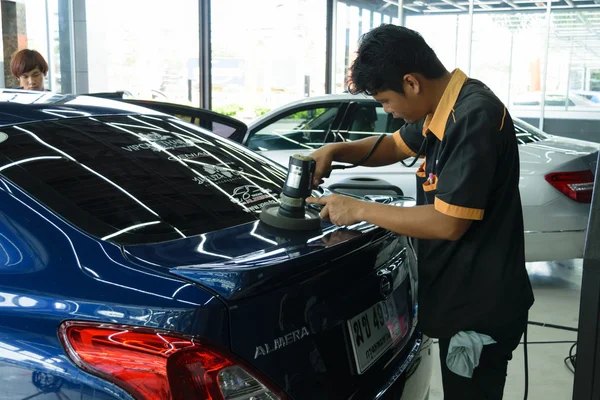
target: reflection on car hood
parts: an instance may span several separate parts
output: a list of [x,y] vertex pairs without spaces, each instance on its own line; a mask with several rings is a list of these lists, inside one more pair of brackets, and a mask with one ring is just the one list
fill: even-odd
[[82,117],[91,117],[103,115],[122,115],[131,114],[160,115],[164,114],[140,106],[96,97],[67,94],[60,94],[49,92],[38,92],[10,89],[0,89],[0,126],[38,121],[43,121]]
[[[359,223],[350,227],[337,227],[326,221],[322,221],[322,230],[305,232],[283,230],[269,227],[257,221],[201,235],[156,244],[124,246],[125,255],[134,262],[142,264],[150,268],[170,269],[171,273],[201,284],[213,290],[225,298],[240,298],[266,290],[272,290],[275,285],[283,284],[286,279],[292,279],[302,273],[317,267],[329,260],[334,260],[368,243],[377,236],[392,234],[367,223]],[[414,206],[414,200],[398,200],[393,203],[400,206]],[[347,242],[352,242],[350,248]]]

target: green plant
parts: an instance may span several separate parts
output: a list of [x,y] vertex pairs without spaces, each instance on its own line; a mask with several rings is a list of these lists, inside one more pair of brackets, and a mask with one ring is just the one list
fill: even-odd
[[309,111],[306,110],[304,111],[297,112],[286,117],[288,119],[293,119],[304,120],[309,119],[310,116]]
[[256,107],[254,111],[256,117],[262,116],[270,111],[270,109],[265,107]]
[[301,111],[297,112],[286,117],[288,119],[299,119],[306,120],[313,119],[319,116],[325,112],[327,110],[324,108],[319,108],[317,109],[313,109]]
[[228,116],[234,116],[239,112],[243,110],[243,107],[239,105],[235,104],[229,104],[224,106],[216,107],[213,110],[214,112]]

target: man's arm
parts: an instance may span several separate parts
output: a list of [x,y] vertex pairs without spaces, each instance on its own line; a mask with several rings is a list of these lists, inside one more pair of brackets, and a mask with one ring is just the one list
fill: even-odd
[[331,195],[320,198],[310,198],[306,200],[310,203],[325,205],[321,212],[321,218],[330,220],[337,225],[351,225],[361,221],[365,221],[399,234],[421,239],[459,240],[471,225],[472,220],[453,217],[439,212],[431,205],[412,207],[401,207],[376,203],[371,203],[340,195]]
[[413,207],[402,207],[392,206],[376,203],[364,203],[364,206],[359,208],[358,212],[363,215],[360,219],[371,223],[380,227],[402,235],[420,239],[434,239],[455,241],[461,238],[471,225],[472,221],[470,220],[452,217],[435,210],[434,205],[429,205]]

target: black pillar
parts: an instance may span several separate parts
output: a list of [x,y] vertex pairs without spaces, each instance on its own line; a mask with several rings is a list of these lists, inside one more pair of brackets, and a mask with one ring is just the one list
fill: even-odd
[[200,55],[200,74],[199,78],[200,84],[200,108],[211,109],[212,107],[212,90],[211,67],[212,58],[211,49],[211,0],[199,0],[199,17],[200,47],[199,51]]
[[17,79],[13,77],[10,71],[10,62],[14,53],[22,49],[27,47],[26,22],[26,15],[25,4],[12,1],[2,0],[0,4],[1,22],[0,28],[2,33],[3,58],[0,62],[2,63],[3,75],[0,80],[1,87],[17,87],[19,83]]
[[333,81],[334,49],[335,44],[334,42],[335,16],[336,0],[327,0],[326,23],[326,56],[325,69],[326,67],[325,76],[325,93],[329,94],[333,93]]
[[72,65],[72,59],[70,50],[72,45],[71,40],[71,30],[70,26],[71,22],[69,6],[69,0],[58,0],[59,37],[60,73],[61,93],[74,93],[73,78],[74,69]]
[[595,183],[585,244],[579,322],[573,400],[596,400],[600,398],[600,185],[598,181],[600,177],[600,153],[595,168]]

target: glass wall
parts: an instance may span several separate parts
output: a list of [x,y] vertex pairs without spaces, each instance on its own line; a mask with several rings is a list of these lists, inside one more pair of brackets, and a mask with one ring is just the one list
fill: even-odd
[[471,67],[471,76],[485,82],[505,104],[509,105],[515,116],[527,117],[533,120],[539,119],[541,112],[540,106],[532,106],[531,98],[540,95],[545,54],[545,44],[547,33],[545,12],[536,13],[511,13],[475,14],[473,18],[473,33]]
[[198,0],[178,0],[170,3],[161,0],[86,0],[89,85],[89,92],[102,92],[125,91],[138,98],[199,106],[199,19]]
[[600,36],[596,33],[600,23],[600,11],[591,10],[563,11],[552,11],[549,22],[544,12],[475,14],[473,28],[473,46],[471,62],[471,76],[486,82],[505,103],[509,105],[512,115],[542,128],[549,133],[596,141],[600,140],[593,132],[600,130],[600,85],[596,85],[594,77],[600,70]]
[[292,101],[325,93],[326,19],[326,2],[322,0],[263,0],[259,3],[245,0],[214,0],[211,4],[212,70],[212,108],[216,111],[248,120],[256,117],[276,107]]
[[600,66],[600,35],[598,34],[600,26],[600,11],[590,10],[579,10],[568,12],[552,12],[551,21],[548,54],[548,65],[543,126],[545,131],[552,133],[563,134],[572,137],[600,142]]
[[[512,11],[496,12],[479,11],[474,13],[470,63],[469,58],[469,15],[463,11],[459,14],[407,15],[406,26],[420,32],[436,52],[448,69],[458,67],[469,73],[470,77],[481,80],[488,85],[509,108],[512,115],[540,127],[549,133],[593,141],[600,142],[600,135],[594,133],[600,131],[600,10],[582,9],[569,11],[562,9],[552,10],[548,21],[545,3],[535,3],[534,9],[523,12]],[[452,32],[455,28],[455,34],[439,35],[439,32]]]
[[372,6],[365,3],[360,6],[341,1],[337,1],[336,24],[336,41],[334,51],[334,71],[333,75],[334,93],[342,93],[346,91],[347,84],[348,68],[352,63],[356,52],[359,39],[363,34],[384,23],[399,24],[398,14],[398,10],[397,6],[382,7],[383,3],[379,0],[371,0]]
[[[600,6],[569,8],[567,3],[555,6],[547,19],[546,2],[476,3],[471,25],[466,2],[442,2],[404,1],[404,22],[398,19],[398,6],[394,0],[337,0],[335,10],[332,82],[335,94],[346,91],[348,69],[354,58],[360,36],[383,23],[404,24],[422,34],[449,70],[460,68],[489,85],[515,116],[542,127],[546,132],[599,141],[592,133],[600,130]],[[74,49],[60,47],[59,28],[64,29],[65,18],[76,18],[75,25],[85,23],[87,38],[83,51],[87,58],[89,74],[77,78],[88,79],[90,92],[126,91],[134,97],[194,105],[200,104],[199,63],[199,0],[178,0],[176,5],[159,0],[145,0],[143,7],[138,0],[85,0],[85,15],[68,16],[60,9],[69,0],[19,0],[25,9],[25,40],[19,39],[19,47],[35,48],[46,58],[50,66],[46,87],[56,91],[62,91],[61,56],[65,62]],[[215,111],[249,120],[288,102],[325,94],[326,27],[326,0],[261,0],[260,4],[244,0],[211,0],[212,64],[212,104]],[[18,81],[8,78],[4,86],[15,87]],[[65,40],[62,47],[70,47],[70,40]],[[5,54],[5,65],[11,61]]]
[[[406,26],[411,29],[418,31],[426,41],[434,50],[439,58],[449,71],[456,68],[460,68],[467,72],[468,68],[468,50],[469,28],[469,19],[467,14],[456,14],[454,15],[408,15],[406,18]],[[444,35],[439,33],[444,31]]]

